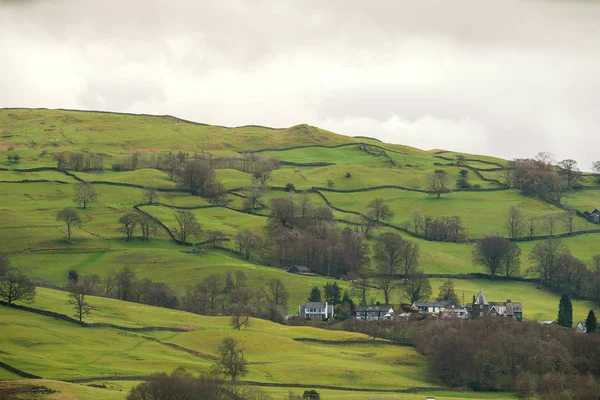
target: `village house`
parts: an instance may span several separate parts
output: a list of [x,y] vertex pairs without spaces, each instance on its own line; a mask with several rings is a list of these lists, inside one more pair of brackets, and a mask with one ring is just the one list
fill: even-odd
[[583,212],[583,216],[589,221],[593,223],[600,224],[600,211],[599,209],[595,209],[591,212],[586,212],[588,211]]
[[356,319],[365,320],[388,320],[392,318],[394,314],[394,309],[390,306],[360,306],[355,309],[354,315]]
[[333,318],[334,314],[334,310],[333,305],[331,305],[326,302],[308,302],[299,306],[299,316],[303,318],[320,318],[324,319]]
[[413,308],[417,309],[421,312],[426,313],[434,313],[436,314],[444,311],[447,308],[454,307],[458,306],[451,300],[442,300],[444,301],[428,302],[414,302],[412,305]]
[[513,318],[518,321],[522,321],[522,303],[518,302],[513,302],[509,299],[505,302],[488,302],[485,297],[481,289],[478,294],[474,299],[473,302],[466,305],[470,319],[474,319],[488,316]]
[[454,319],[468,319],[468,310],[464,307],[459,307],[452,304],[450,307],[446,308],[441,312],[441,317],[443,318]]
[[297,265],[295,265],[288,269],[287,272],[304,275],[313,275],[310,270],[307,266]]

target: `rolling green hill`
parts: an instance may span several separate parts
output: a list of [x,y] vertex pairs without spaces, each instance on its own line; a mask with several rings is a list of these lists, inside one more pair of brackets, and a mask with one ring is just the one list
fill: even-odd
[[[267,263],[265,257],[255,253],[248,261],[236,253],[233,241],[223,242],[220,250],[204,245],[205,254],[190,254],[172,240],[176,210],[189,209],[206,230],[221,230],[230,240],[242,228],[264,235],[270,199],[289,196],[298,201],[307,195],[314,204],[330,207],[338,227],[355,226],[373,198],[383,197],[395,214],[386,226],[378,227],[368,242],[373,245],[376,235],[390,229],[417,243],[421,249],[420,268],[431,277],[434,294],[448,274],[454,278],[457,294],[467,302],[482,287],[489,300],[503,301],[507,298],[523,302],[525,319],[555,320],[559,296],[534,282],[493,280],[471,274],[486,272],[472,262],[473,241],[493,232],[506,236],[505,221],[508,207],[515,206],[541,221],[535,236],[548,235],[544,223],[550,216],[563,215],[565,208],[579,212],[600,207],[600,193],[597,176],[585,175],[582,189],[566,194],[561,207],[507,188],[501,182],[506,159],[436,150],[428,151],[361,138],[348,137],[303,124],[283,129],[252,126],[228,128],[183,121],[172,117],[39,109],[0,109],[0,251],[8,254],[13,265],[29,268],[38,282],[55,288],[64,286],[68,269],[104,277],[110,270],[129,265],[139,277],[166,283],[179,294],[208,275],[244,270],[251,288],[259,288],[271,279],[280,279],[291,292],[287,312],[293,315],[315,285],[321,287],[332,280],[325,277],[293,275]],[[212,355],[219,337],[231,333],[225,317],[206,317],[94,297],[91,321],[141,325],[190,326],[197,330],[175,334],[155,333],[140,335],[109,329],[83,328],[38,315],[0,307],[1,318],[12,322],[0,325],[0,349],[10,348],[7,363],[45,378],[96,377],[106,374],[142,375],[184,364],[197,373],[208,370],[210,361],[161,346],[157,339]],[[422,357],[401,347],[391,356],[385,347],[348,346],[343,352],[329,346],[293,342],[298,335],[325,338],[352,335],[313,329],[287,327],[257,320],[253,328],[240,333],[256,363],[249,381],[299,382],[308,373],[312,381],[369,389],[437,386],[427,375]],[[147,167],[131,171],[112,171],[110,167],[128,154],[149,156],[181,151],[208,158],[241,157],[247,152],[279,159],[282,165],[273,172],[261,202],[264,206],[252,211],[244,209],[245,189],[253,184],[253,174],[234,169],[215,169],[231,201],[225,207],[188,194],[164,171]],[[461,243],[433,242],[414,236],[408,223],[415,209],[433,217],[460,217],[471,239]],[[73,190],[79,181],[94,183],[99,200],[85,209],[77,209],[85,224],[74,231],[73,244],[64,241],[64,228],[55,218],[63,207],[74,207]],[[578,234],[561,239],[575,256],[589,264],[599,250],[599,227],[576,216],[573,228]],[[124,240],[117,221],[122,214],[136,208],[153,216],[163,225],[150,240]],[[91,152],[104,155],[105,172],[58,171],[52,154],[61,152]],[[440,168],[448,174],[451,187],[464,169],[473,189],[444,194],[440,200],[428,192],[427,177]],[[69,314],[64,292],[39,288],[34,307]],[[539,240],[518,242],[521,251],[521,277],[531,278],[529,255]],[[584,319],[588,310],[598,307],[589,301],[574,300],[574,320]],[[159,204],[145,205],[141,194],[145,185],[159,188]],[[134,383],[112,384],[115,391],[97,395],[118,396]],[[49,382],[74,393],[97,390]],[[264,343],[271,343],[279,355],[273,360],[265,355]],[[565,234],[569,229],[558,219],[553,234]],[[391,295],[394,305],[406,301],[398,290]],[[327,398],[349,398],[347,393],[331,391]],[[368,298],[383,302],[383,295],[372,289]],[[326,370],[326,360],[335,360],[337,373]],[[10,331],[23,330],[22,341],[12,339]],[[269,388],[274,395],[285,397],[287,389]],[[7,162],[7,154],[19,154],[19,162]],[[447,392],[435,396],[441,398],[463,398]],[[0,379],[16,378],[0,368]],[[205,235],[195,235],[188,240],[202,243]],[[365,267],[365,273],[374,274],[373,262]],[[121,343],[118,348],[107,350],[112,340]],[[339,280],[342,289],[350,289],[350,282]],[[40,359],[40,354],[51,354],[53,360]],[[285,185],[293,185],[295,191],[284,192]],[[56,359],[57,346],[66,350]],[[299,354],[299,359],[285,359],[290,354]],[[465,156],[458,167],[456,155]],[[376,397],[387,398],[388,394],[377,392]]]

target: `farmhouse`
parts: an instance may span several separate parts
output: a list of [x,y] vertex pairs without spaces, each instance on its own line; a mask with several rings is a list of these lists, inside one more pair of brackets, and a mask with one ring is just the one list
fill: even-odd
[[430,313],[438,313],[443,312],[447,308],[454,307],[458,306],[451,300],[443,300],[445,301],[427,302],[414,302],[412,305],[413,308],[417,309],[421,312]]
[[326,302],[308,302],[299,306],[299,313],[300,317],[305,318],[321,318],[326,319],[334,317],[334,312],[333,305],[330,305]]
[[394,314],[394,309],[390,306],[363,306],[359,307],[356,307],[354,314],[356,319],[365,320],[387,320],[391,319]]
[[474,296],[474,301],[466,306],[469,315],[469,319],[474,319],[488,316],[513,318],[518,321],[522,321],[522,303],[518,302],[513,302],[509,299],[505,302],[487,302],[481,288],[476,298]]
[[304,275],[311,275],[311,271],[310,270],[307,266],[299,265],[295,265],[288,269],[287,272],[299,274]]
[[600,209],[595,208],[592,212],[587,212],[586,210],[583,214],[584,217],[588,220],[593,223],[600,224]]

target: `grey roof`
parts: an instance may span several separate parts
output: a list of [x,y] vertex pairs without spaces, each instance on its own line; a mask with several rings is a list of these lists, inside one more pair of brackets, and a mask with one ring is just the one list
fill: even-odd
[[319,307],[325,307],[327,303],[325,302],[308,302],[304,304],[303,305],[308,308]]
[[446,307],[447,303],[445,302],[437,301],[435,302],[416,302],[413,304],[417,307]]
[[522,312],[522,304],[519,302],[494,302],[490,303],[492,306],[488,312],[489,315],[493,309],[500,315],[503,315],[505,312],[509,316],[514,316],[514,314]]
[[489,304],[486,300],[481,288],[480,288],[479,292],[475,300],[474,305],[487,305]]
[[300,271],[303,271],[310,272],[310,270],[307,266],[299,265],[295,265],[294,268]]
[[394,307],[390,306],[358,306],[360,307],[356,307],[355,311],[358,312],[370,312],[374,311],[383,312],[387,312]]

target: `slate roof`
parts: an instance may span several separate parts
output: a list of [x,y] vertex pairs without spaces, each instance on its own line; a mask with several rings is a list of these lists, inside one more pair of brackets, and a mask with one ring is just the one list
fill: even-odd
[[481,288],[475,300],[474,305],[487,305],[489,304],[486,300]]
[[445,302],[439,301],[435,301],[437,302],[415,302],[414,305],[416,307],[436,307],[440,308],[443,307],[445,308],[446,307],[448,303],[444,301]]
[[360,306],[355,308],[356,313],[357,312],[387,312],[394,307],[390,306]]
[[507,316],[513,316],[517,313],[522,313],[522,303],[518,302],[493,302],[488,304],[492,305],[491,306],[487,314],[491,314],[494,309],[498,315],[502,315],[506,312]]
[[308,302],[303,305],[307,308],[312,308],[325,307],[327,303],[325,302]]
[[304,273],[310,273],[310,269],[306,266],[299,265],[295,265],[294,267],[296,270],[296,271]]

